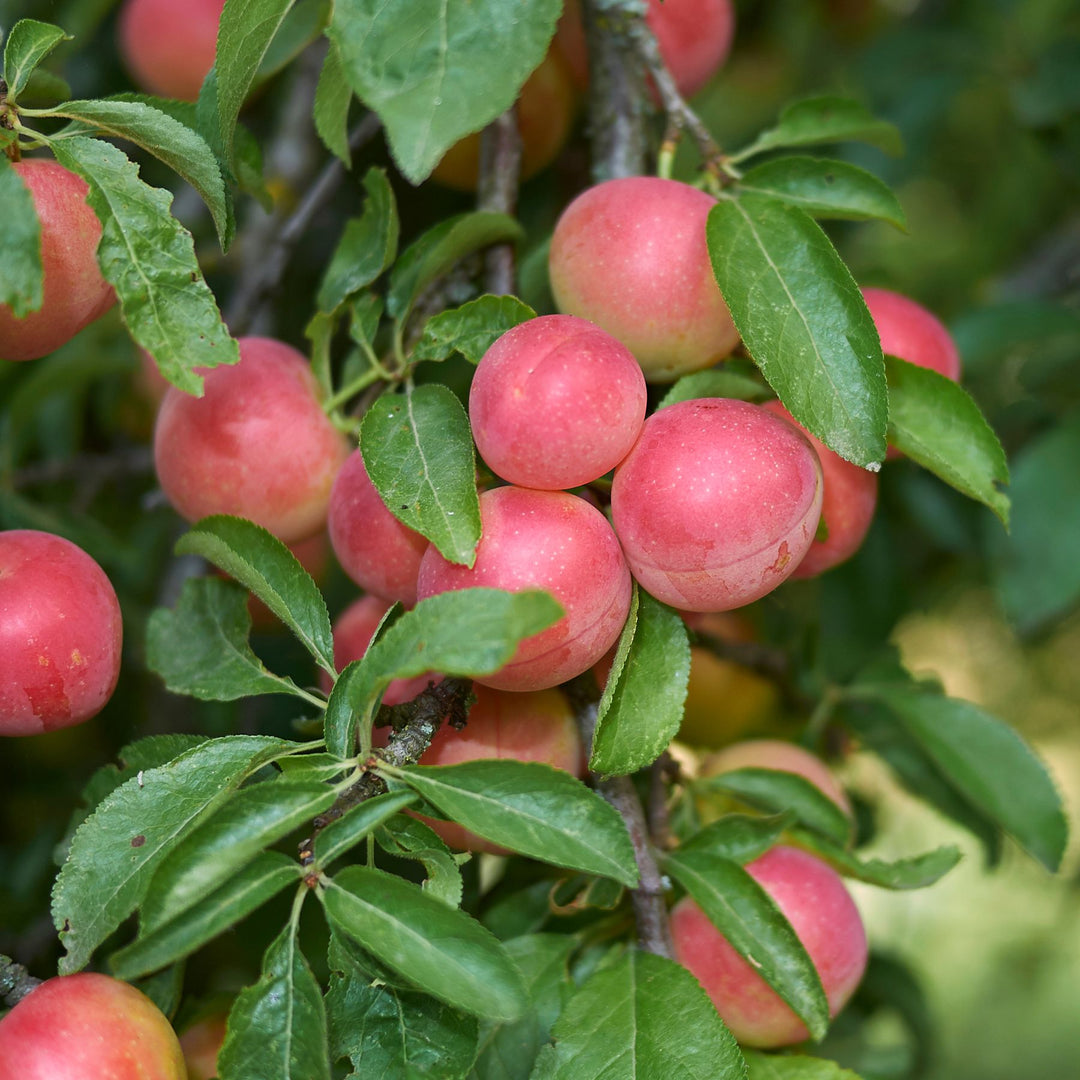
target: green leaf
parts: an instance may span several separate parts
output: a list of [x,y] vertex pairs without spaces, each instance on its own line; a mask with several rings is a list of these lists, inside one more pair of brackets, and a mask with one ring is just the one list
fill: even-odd
[[1080,471],[1075,467],[1080,458],[1080,414],[1075,414],[1024,446],[1014,461],[1010,494],[1013,506],[1011,535],[1006,536],[995,526],[990,541],[994,581],[1008,614],[1023,633],[1032,633],[1072,610],[1080,599],[1080,560],[1075,557],[1080,548]]
[[0,151],[0,219],[5,223],[0,232],[0,303],[9,307],[17,319],[41,308],[43,301],[43,277],[40,222],[29,190],[4,154]]
[[878,120],[861,104],[851,99],[830,95],[820,95],[794,101],[783,108],[777,126],[760,134],[751,145],[733,154],[731,160],[737,162],[762,151],[779,147],[793,147],[845,141],[862,141],[876,146],[895,156],[903,152],[901,136],[893,124]]
[[744,1055],[749,1069],[748,1080],[861,1080],[857,1074],[840,1066],[834,1062],[806,1055],[768,1054],[753,1050],[745,1050]]
[[376,279],[394,260],[397,252],[400,228],[396,202],[384,170],[373,167],[366,172],[363,183],[367,194],[362,215],[358,218],[349,219],[328,267],[318,293],[318,303],[321,310],[328,313],[334,311],[351,296]]
[[790,156],[767,161],[746,172],[738,184],[739,190],[775,198],[800,207],[814,217],[860,220],[883,220],[906,232],[906,218],[897,197],[886,184],[873,174],[859,167],[842,161],[818,159],[804,156]]
[[456,308],[451,308],[429,318],[411,355],[413,361],[442,361],[459,352],[471,364],[477,364],[498,337],[515,326],[536,317],[536,312],[516,297],[485,294]]
[[619,645],[620,652],[625,651],[625,662],[619,665],[617,678],[609,678],[599,706],[596,729],[589,766],[590,771],[603,775],[622,775],[634,772],[655,761],[675,736],[681,724],[690,671],[690,650],[685,622],[678,613],[635,587],[637,599],[636,619],[623,632]]
[[488,212],[473,212],[459,215],[442,222],[428,230],[405,250],[391,273],[387,304],[389,314],[403,324],[417,299],[431,283],[450,269],[462,258],[494,243],[519,241],[525,236],[521,226],[513,219],[503,214]]
[[273,39],[295,0],[226,0],[219,23],[215,64],[216,80],[217,115],[224,159],[232,161],[235,129],[240,110]]
[[97,139],[76,136],[52,142],[53,151],[61,164],[85,178],[89,186],[88,201],[103,224],[103,234],[97,251],[103,276],[116,289],[124,322],[139,345],[147,349],[168,381],[190,393],[201,392],[202,380],[195,370],[238,361],[237,343],[228,335],[214,298],[204,280],[195,253],[191,235],[169,213],[172,195],[140,181],[137,167],[116,147]]
[[417,676],[433,670],[452,675],[478,677],[496,671],[511,658],[521,640],[546,628],[561,617],[562,609],[550,595],[535,590],[516,593],[480,588],[448,592],[421,601],[413,610],[405,613],[369,648],[361,660],[347,667],[340,677],[326,711],[326,749],[343,757],[351,757],[357,723],[369,720],[384,690],[394,678]]
[[823,231],[803,210],[766,197],[748,194],[736,199],[722,199],[710,212],[707,224],[707,240],[716,279],[747,349],[794,418],[837,453],[861,466],[875,467],[884,459],[888,404],[883,358],[875,326],[854,280]]
[[506,759],[473,761],[451,766],[409,766],[391,773],[421,794],[427,801],[468,830],[496,844],[551,864],[610,877],[629,887],[636,887],[638,875],[631,842],[621,817],[608,803],[570,774],[543,764]]
[[973,399],[961,386],[935,371],[889,356],[886,361],[889,390],[889,439],[893,446],[964,494],[988,506],[1008,528],[1010,501],[997,487],[1009,481],[1008,464],[1000,443]]
[[349,109],[353,94],[345,75],[343,63],[337,46],[331,43],[324,60],[316,90],[313,117],[317,133],[326,147],[348,167],[351,163],[347,124]]
[[35,69],[61,41],[70,40],[70,36],[58,26],[31,19],[21,19],[12,26],[4,47],[4,79],[7,89],[7,97],[10,102],[15,102]]
[[403,815],[389,820],[376,833],[376,838],[383,850],[392,855],[422,863],[427,875],[422,887],[426,893],[455,908],[461,905],[463,894],[463,882],[458,863],[448,847],[429,826],[413,817]]
[[429,996],[375,982],[353,961],[348,944],[332,932],[329,951],[330,983],[326,998],[333,1060],[348,1056],[353,1064],[355,1077],[369,1076],[389,1080],[463,1080],[476,1057],[478,1034],[477,1018],[458,1011]]
[[419,988],[454,1007],[475,1015],[503,1021],[516,1019],[526,1009],[527,999],[523,980],[502,944],[487,930],[467,914],[425,894],[417,885],[371,868],[349,866],[329,881],[321,897],[331,921],[387,966],[405,976]]
[[456,395],[444,385],[428,384],[409,389],[405,394],[383,394],[365,414],[360,430],[360,447],[367,473],[387,508],[406,525],[428,538],[448,561],[472,567],[481,530],[474,447],[467,414]]
[[711,777],[700,784],[699,790],[723,791],[758,809],[771,813],[781,813],[790,809],[797,821],[843,848],[848,846],[853,838],[853,823],[849,815],[808,780],[794,773],[764,768],[740,768]]
[[601,1077],[605,1080],[639,1080],[644,1077],[662,1077],[666,1080],[744,1080],[745,1068],[740,1050],[700,984],[684,967],[666,958],[631,948],[617,962],[592,974],[570,998],[552,1031],[555,1042],[540,1055],[532,1080],[581,1080]]
[[240,992],[230,1012],[226,1037],[218,1058],[220,1076],[237,1080],[330,1080],[329,1052],[326,1015],[320,987],[298,945],[296,926],[289,924],[269,947],[264,957],[259,983]]
[[415,185],[426,179],[445,151],[462,137],[483,127],[510,107],[529,74],[540,64],[551,40],[561,8],[560,0],[521,0],[509,6],[501,0],[474,0],[467,4],[447,3],[443,0],[413,0],[406,9],[373,0],[336,0],[328,36],[339,46],[348,79],[358,96],[383,120],[393,157],[404,175]]
[[772,391],[756,379],[721,364],[703,371],[691,373],[680,378],[670,387],[657,407],[662,408],[683,401],[709,397],[718,397],[758,402],[773,398]]
[[813,1038],[820,1039],[825,1034],[829,1020],[828,1005],[817,970],[791,925],[767,893],[743,867],[728,859],[700,850],[680,848],[664,857],[664,867],[687,891],[732,946],[779,995],[805,1023]]
[[141,928],[144,933],[158,929],[196,904],[268,847],[304,824],[333,804],[336,792],[328,786],[317,782],[302,783],[280,780],[253,785],[239,792],[173,849],[154,876],[141,905]]
[[292,680],[269,672],[250,648],[248,640],[251,624],[246,590],[233,582],[211,577],[187,579],[184,584],[174,609],[155,609],[148,622],[146,644],[148,667],[164,679],[167,690],[205,700],[232,700],[264,693],[287,693],[307,697]]
[[160,160],[195,188],[210,210],[222,247],[226,249],[229,225],[224,183],[216,157],[207,142],[188,125],[145,101],[114,99],[69,101],[51,110],[49,114],[71,118],[105,135],[131,141]]
[[324,670],[335,676],[332,630],[325,602],[314,581],[285,544],[261,527],[245,519],[223,515],[215,515],[200,520],[178,540],[175,548],[176,554],[195,554],[205,558],[237,580],[256,596],[294,633]]
[[142,772],[109,795],[77,830],[53,891],[52,915],[68,954],[59,962],[62,974],[83,968],[93,952],[139,904],[157,867],[194,827],[227,801],[245,778],[262,766],[293,751],[297,745],[279,739],[255,736],[229,736],[200,744],[163,766]]
[[[790,812],[766,817],[732,814],[724,815],[701,829],[682,844],[679,850],[685,853],[691,851],[724,858],[742,865],[754,860],[774,846],[784,832],[793,824],[794,817]],[[699,786],[695,784],[693,790],[698,792]]]
[[175,918],[153,930],[139,935],[136,941],[115,953],[110,957],[110,967],[118,978],[130,980],[161,968],[193,953],[266,903],[290,884],[298,884],[303,871],[295,859],[278,852],[268,851],[261,853],[247,865],[239,869],[223,884]]
[[830,864],[841,874],[880,887],[897,890],[922,888],[933,884],[956,866],[962,858],[959,849],[951,845],[941,847],[921,855],[890,861],[878,859],[863,859],[818,834],[800,829],[792,829],[788,835],[789,842],[814,854]]
[[352,807],[341,816],[324,827],[315,838],[313,849],[315,867],[323,869],[371,833],[380,825],[406,807],[418,801],[414,793],[402,790],[380,795]]
[[995,821],[1035,858],[1052,871],[1059,869],[1067,840],[1067,824],[1059,794],[1043,764],[1017,732],[971,703],[914,688],[887,687],[877,694],[881,702],[891,711],[966,799]]

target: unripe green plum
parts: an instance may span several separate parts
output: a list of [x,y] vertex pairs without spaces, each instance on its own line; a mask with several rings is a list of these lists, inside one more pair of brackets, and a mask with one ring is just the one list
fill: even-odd
[[715,198],[682,182],[652,177],[630,177],[607,181],[585,190],[566,207],[556,225],[552,239],[549,260],[551,288],[559,311],[588,319],[625,344],[636,357],[649,382],[665,382],[712,364],[728,355],[740,339],[714,277],[706,244],[705,223]]
[[877,501],[878,481],[877,475],[842,458],[795,421],[779,400],[763,403],[764,408],[798,427],[811,443],[821,464],[823,477],[823,497],[821,518],[827,529],[827,537],[814,541],[793,574],[793,578],[805,578],[818,575],[850,558],[860,547],[872,523]]
[[214,63],[219,23],[225,0],[125,0],[118,24],[118,46],[125,64],[138,86],[148,92],[185,101],[197,101],[204,80]]
[[583,499],[566,492],[542,491],[509,486],[485,491],[480,497],[482,532],[473,568],[449,563],[432,544],[421,561],[417,595],[422,599],[447,591],[480,586],[513,591],[538,589],[550,592],[566,612],[553,626],[522,641],[508,665],[478,681],[505,690],[536,690],[557,685],[587,670],[614,644],[628,615],[632,581],[617,540],[604,515]]
[[63,345],[79,331],[106,312],[117,300],[112,287],[106,282],[98,266],[96,253],[103,226],[86,201],[87,182],[52,159],[25,159],[10,165],[29,191],[40,222],[43,281],[43,303],[40,309],[18,319],[9,306],[0,303],[0,360],[20,361],[44,356]]
[[120,607],[114,589],[101,567],[82,549],[60,536],[33,530],[0,531],[0,735],[28,735],[51,731],[83,722],[97,714],[113,694],[121,666],[122,623]]
[[[780,845],[744,867],[788,919],[819,974],[832,1018],[846,1005],[862,977],[868,957],[867,938],[858,910],[839,876],[824,862],[798,849]],[[676,958],[697,977],[738,1042],[761,1049],[786,1046],[809,1038],[804,1024],[747,960],[743,959],[690,896],[682,898],[671,911],[671,930]]]
[[648,418],[633,450],[615,472],[611,499],[612,521],[633,575],[645,589],[662,602],[690,611],[722,611],[746,605],[771,591],[789,577],[813,541],[822,503],[821,467],[809,442],[793,425],[752,404],[736,400],[711,398],[686,401],[661,409]]
[[352,452],[338,473],[331,492],[328,513],[328,528],[332,546],[339,562],[350,578],[364,589],[388,600],[399,600],[408,607],[414,606],[417,598],[416,585],[420,563],[429,543],[424,536],[408,527],[393,515],[382,500],[367,473],[360,450]]
[[172,387],[162,401],[155,428],[154,453],[158,479],[168,500],[183,517],[193,522],[209,514],[230,514],[249,518],[289,544],[307,538],[325,526],[332,484],[349,451],[345,438],[333,425],[319,405],[319,389],[305,356],[289,346],[266,337],[239,338],[240,362],[205,371],[204,395],[199,399]]
[[149,998],[125,982],[97,973],[82,973],[49,979],[35,988],[0,1021],[0,1079],[5,1080],[186,1080],[187,1075],[180,1045],[167,1019]]
[[627,347],[585,319],[564,315],[548,315],[529,320],[502,334],[485,353],[477,367],[470,390],[469,415],[478,450],[486,463],[498,476],[520,486],[550,490],[569,488],[590,483],[615,467],[631,449],[641,429],[646,409],[646,385],[640,368]]

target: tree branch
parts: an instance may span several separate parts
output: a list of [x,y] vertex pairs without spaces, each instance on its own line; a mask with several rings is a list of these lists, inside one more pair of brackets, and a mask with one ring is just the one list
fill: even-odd
[[0,955],[0,998],[7,1008],[12,1008],[38,986],[43,981],[30,975],[26,968],[5,955]]
[[[486,127],[481,134],[477,209],[503,213],[511,216],[515,214],[520,177],[522,145],[518,128],[516,107],[512,107]],[[497,296],[516,292],[516,276],[513,244],[505,243],[493,246],[485,254],[484,288]]]

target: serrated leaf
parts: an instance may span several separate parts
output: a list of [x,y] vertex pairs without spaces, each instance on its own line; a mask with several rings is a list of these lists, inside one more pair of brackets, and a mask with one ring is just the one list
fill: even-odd
[[153,356],[161,372],[171,383],[190,393],[200,393],[203,380],[194,371],[238,361],[238,347],[224,326],[216,302],[204,280],[195,255],[191,234],[170,215],[171,194],[149,186],[139,178],[137,167],[117,148],[100,140],[75,136],[53,142],[52,149],[61,164],[85,178],[89,186],[88,201],[104,226],[97,257],[104,277],[116,290],[124,322],[135,340]]
[[517,852],[556,865],[612,878],[629,887],[636,887],[638,876],[632,845],[623,820],[609,804],[573,776],[544,764],[503,759],[473,761],[451,766],[411,766],[392,772],[454,821],[487,840]]
[[462,877],[458,863],[448,847],[429,826],[413,817],[402,815],[386,822],[376,833],[377,842],[388,854],[422,863],[427,875],[422,887],[426,893],[455,908],[461,905],[464,890]]
[[427,537],[448,561],[472,567],[481,530],[474,447],[467,414],[456,395],[444,385],[428,384],[409,389],[405,394],[385,394],[365,414],[360,430],[360,447],[366,471],[388,509],[407,526]]
[[143,933],[132,943],[112,955],[109,966],[118,978],[129,980],[156,970],[191,954],[266,903],[290,884],[297,884],[303,871],[296,860],[278,852],[269,851],[261,853],[247,865],[237,870],[226,882],[179,915],[153,930]]
[[922,888],[933,884],[956,866],[962,858],[960,850],[952,845],[943,846],[921,855],[889,861],[878,859],[864,859],[819,835],[800,828],[789,831],[789,842],[820,857],[840,873],[875,886],[898,890]]
[[842,847],[848,846],[853,838],[853,823],[851,817],[809,780],[793,773],[763,768],[739,768],[710,778],[700,784],[702,790],[721,791],[731,794],[745,803],[770,813],[792,812],[798,822]]
[[148,667],[164,679],[167,690],[205,700],[231,700],[265,693],[285,693],[306,696],[290,678],[275,675],[267,670],[248,644],[251,623],[247,590],[233,582],[211,577],[186,579],[174,609],[155,609],[148,622],[146,644]]
[[681,377],[670,387],[657,407],[662,408],[683,401],[709,397],[717,397],[757,402],[773,398],[772,391],[758,380],[736,371],[728,370],[724,364]]
[[779,147],[793,147],[845,141],[860,141],[870,143],[895,156],[903,152],[901,136],[894,125],[877,119],[858,101],[832,95],[820,95],[794,101],[783,108],[777,125],[759,135],[752,144],[732,156],[732,161],[738,161],[762,151]]
[[1059,794],[1045,766],[1016,731],[972,703],[914,689],[891,687],[882,689],[876,696],[898,719],[965,798],[993,819],[1034,857],[1053,872],[1059,868],[1067,839],[1067,824]]
[[316,131],[326,147],[348,167],[351,162],[347,125],[349,109],[353,94],[346,77],[340,53],[336,45],[331,42],[322,67],[316,90],[313,115]]
[[314,863],[320,869],[327,866],[371,833],[386,820],[417,800],[416,794],[402,790],[380,795],[352,807],[341,816],[324,827],[315,838],[313,847]]
[[5,223],[0,232],[0,303],[9,307],[17,319],[41,308],[43,301],[43,277],[40,222],[29,190],[4,154],[0,153],[0,219]]
[[961,386],[935,371],[889,356],[886,361],[889,390],[889,440],[893,446],[958,490],[992,509],[1007,528],[1009,523],[1010,500],[997,486],[1009,482],[1008,464],[1000,443],[973,399]]
[[857,166],[841,161],[820,159],[803,156],[789,156],[767,161],[746,172],[738,184],[739,190],[775,198],[800,207],[814,217],[885,221],[906,231],[906,218],[897,197],[886,184],[873,174]]
[[883,359],[876,330],[855,281],[821,228],[802,209],[750,193],[737,199],[722,199],[710,212],[707,224],[707,240],[715,276],[746,347],[768,381],[795,419],[841,456],[863,466],[876,466],[884,459],[888,406]]
[[[70,36],[60,27],[32,19],[21,19],[12,26],[5,42],[3,68],[8,100],[14,103],[26,85],[35,69],[61,41],[70,40]],[[12,219],[4,218],[5,224]]]
[[351,296],[375,280],[394,260],[397,253],[400,226],[395,198],[384,170],[373,167],[366,172],[363,182],[367,195],[361,216],[348,221],[329,264],[318,293],[318,303],[321,310],[328,313],[334,311]]
[[570,998],[552,1031],[555,1042],[540,1055],[531,1080],[583,1080],[587,1077],[602,1077],[606,1080],[638,1080],[643,1077],[662,1077],[666,1080],[745,1080],[745,1066],[739,1048],[697,980],[682,966],[666,958],[631,948],[615,963],[592,974]]
[[95,950],[139,904],[156,869],[185,836],[227,800],[243,780],[258,768],[295,750],[296,744],[273,738],[256,736],[230,736],[202,743],[163,766],[145,771],[110,794],[76,832],[67,858],[53,889],[52,917],[68,953],[59,963],[62,974],[81,970]]
[[427,995],[376,983],[353,962],[345,942],[332,933],[329,952],[330,984],[326,997],[332,1058],[350,1057],[357,1078],[367,1076],[390,1080],[461,1080],[468,1072],[477,1053],[478,1024],[476,1018],[452,1008]]
[[464,257],[495,243],[520,241],[525,236],[521,226],[513,219],[503,214],[480,211],[459,215],[437,224],[412,243],[402,254],[391,274],[386,309],[392,317],[403,323],[424,289]]
[[176,554],[194,554],[202,556],[237,580],[264,603],[300,640],[322,668],[334,677],[332,630],[326,604],[315,582],[285,544],[261,527],[245,519],[223,515],[213,515],[199,521],[176,542]]
[[470,363],[476,365],[498,337],[515,326],[536,317],[536,311],[514,296],[485,294],[456,308],[449,309],[429,318],[411,355],[413,361],[441,361],[459,352]]
[[268,948],[263,961],[262,976],[257,984],[240,992],[230,1012],[226,1037],[218,1058],[220,1076],[237,1080],[331,1080],[326,1015],[320,987],[300,950],[295,926],[289,924]]
[[617,679],[609,679],[598,709],[597,723],[589,766],[590,771],[603,775],[622,775],[637,771],[656,760],[678,732],[682,719],[690,671],[690,650],[685,621],[676,612],[641,590],[635,589],[639,603],[624,664],[620,666]]
[[217,114],[224,159],[231,162],[235,129],[240,110],[273,39],[295,0],[226,0],[219,21],[215,62]]
[[404,9],[375,0],[336,0],[328,35],[340,48],[346,72],[354,91],[384,122],[393,156],[403,174],[415,185],[426,179],[445,151],[462,137],[481,128],[510,107],[529,74],[540,64],[551,40],[562,5],[556,0],[522,0],[509,6],[500,0],[475,0],[468,4],[449,4],[442,0],[414,0]]
[[143,101],[120,98],[70,101],[51,109],[49,114],[76,120],[105,135],[131,141],[164,163],[190,184],[200,195],[210,211],[223,249],[228,247],[229,219],[224,182],[214,153],[206,141],[189,126],[174,118],[166,112]]
[[408,978],[419,988],[454,1007],[475,1015],[501,1021],[517,1019],[528,1005],[523,979],[503,947],[491,933],[467,914],[425,894],[417,885],[371,868],[349,866],[329,881],[321,897],[331,921],[386,965]]
[[141,905],[141,930],[152,933],[196,904],[269,846],[295,830],[332,805],[335,798],[335,791],[323,783],[279,781],[256,784],[239,792],[176,846],[154,876]]
[[861,1080],[857,1074],[831,1061],[805,1055],[769,1054],[747,1049],[744,1053],[749,1070],[747,1080]]
[[[725,858],[742,865],[754,860],[774,846],[781,836],[794,822],[794,816],[790,812],[766,817],[733,814],[724,815],[698,831],[681,845],[681,852],[696,851]],[[695,783],[693,791],[700,790]]]
[[812,1037],[819,1040],[825,1033],[829,1020],[829,1008],[818,972],[793,928],[768,894],[745,869],[729,859],[701,850],[680,848],[664,857],[664,867],[685,889],[732,946],[777,993],[804,1022]]
[[380,638],[372,643],[362,659],[347,666],[339,677],[326,711],[325,734],[328,751],[343,757],[351,756],[358,722],[370,720],[373,708],[390,682],[395,678],[416,676],[434,670],[451,675],[477,677],[494,672],[511,658],[519,641],[546,628],[561,617],[562,609],[550,595],[537,591],[513,593],[492,589],[469,589],[444,593],[421,601],[412,611],[404,613]]

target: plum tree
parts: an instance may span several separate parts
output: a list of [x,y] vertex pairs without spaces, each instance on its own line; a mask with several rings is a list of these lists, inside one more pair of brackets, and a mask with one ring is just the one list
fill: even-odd
[[421,561],[417,590],[420,600],[450,590],[481,586],[511,590],[542,589],[552,593],[566,613],[551,627],[522,641],[508,664],[480,682],[504,690],[537,690],[557,685],[589,669],[617,639],[628,612],[631,598],[631,577],[614,533],[604,516],[585,500],[566,492],[542,491],[510,486],[488,490],[480,495],[482,531],[473,568],[448,562],[432,544]]
[[11,165],[29,191],[40,222],[43,281],[43,306],[19,319],[8,305],[0,304],[0,359],[18,361],[42,357],[63,345],[79,331],[106,312],[117,300],[112,287],[102,275],[95,257],[103,226],[85,199],[89,188],[84,180],[52,159],[25,159]]
[[813,447],[821,464],[823,480],[823,496],[821,518],[827,528],[827,535],[820,539],[816,538],[793,573],[793,578],[805,578],[817,575],[849,559],[861,545],[872,522],[877,502],[878,476],[842,458],[795,421],[780,401],[769,401],[762,407],[800,427]]
[[647,419],[635,448],[615,471],[611,500],[612,520],[633,575],[643,587],[663,602],[691,611],[721,611],[743,606],[771,591],[789,577],[812,543],[820,514],[822,495],[821,467],[809,442],[794,426],[755,405],[737,400],[711,398],[686,401],[661,409]]
[[154,433],[154,457],[159,483],[173,507],[190,522],[216,512],[248,517],[288,543],[306,539],[325,525],[332,484],[349,451],[345,438],[333,425],[319,405],[317,383],[304,356],[289,346],[266,337],[239,338],[240,361],[205,372],[204,395],[199,399],[172,387],[162,401]]
[[81,973],[48,979],[30,992],[0,1022],[0,1075],[7,1080],[175,1080],[186,1080],[187,1075],[180,1044],[167,1019],[148,997],[125,982],[98,973]]
[[78,724],[96,715],[110,698],[117,683],[121,663],[122,623],[120,607],[112,584],[97,562],[78,546],[60,536],[33,530],[0,531],[0,735],[36,734]]
[[[744,867],[767,894],[790,923],[818,972],[828,1002],[830,1018],[835,1016],[851,997],[865,970],[868,954],[866,934],[856,906],[839,876],[824,862],[798,849],[779,845]],[[745,1045],[767,1048],[789,1045],[807,1039],[808,1032],[802,1021],[752,966],[731,945],[692,898],[684,897],[671,910],[671,930],[677,959],[697,977],[735,1037]]]
[[652,177],[631,177],[607,181],[585,190],[564,209],[552,236],[549,263],[551,286],[558,310],[590,320],[625,344],[638,360],[649,382],[662,382],[708,366],[726,356],[740,339],[713,275],[706,243],[705,222],[716,199],[704,192],[678,181]]
[[[317,584],[321,584],[326,575],[330,560],[330,546],[327,532],[322,530],[304,539],[287,545],[296,559]],[[253,594],[249,598],[248,607],[253,629],[264,632],[279,631],[283,626],[282,622],[261,599]]]
[[351,579],[366,590],[388,600],[399,600],[411,608],[417,601],[416,583],[421,560],[428,545],[427,539],[404,524],[389,511],[368,476],[360,450],[356,449],[350,454],[333,482],[328,508],[328,528],[332,546],[339,562]]
[[135,82],[144,90],[167,97],[188,101],[196,101],[204,79],[214,63],[219,22],[225,0],[189,0],[179,5],[173,0],[126,0],[118,22],[118,45],[122,57]]
[[615,467],[631,449],[641,429],[646,409],[646,388],[641,369],[627,348],[587,320],[567,315],[551,315],[529,320],[504,333],[485,353],[474,374],[469,397],[469,416],[478,450],[489,467],[502,478],[520,486],[543,489],[564,489],[589,483]]
[[948,330],[934,314],[912,299],[894,291],[866,286],[862,291],[880,337],[883,353],[903,359],[913,364],[931,369],[955,381],[959,381],[961,370],[961,359],[957,348]]

